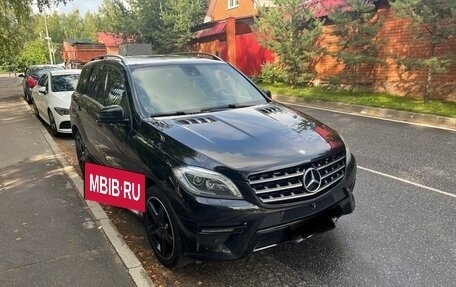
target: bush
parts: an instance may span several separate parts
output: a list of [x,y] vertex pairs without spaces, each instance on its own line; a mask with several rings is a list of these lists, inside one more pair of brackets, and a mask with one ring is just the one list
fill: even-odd
[[262,66],[261,76],[260,77],[260,81],[266,83],[270,84],[283,83],[287,82],[287,80],[288,76],[286,72],[279,64],[275,63],[267,63]]

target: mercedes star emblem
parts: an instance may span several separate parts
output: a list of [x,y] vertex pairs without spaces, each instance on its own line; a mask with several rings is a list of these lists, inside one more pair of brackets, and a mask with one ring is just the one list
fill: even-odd
[[303,177],[303,183],[305,190],[306,190],[311,193],[314,193],[318,191],[320,187],[321,183],[321,176],[318,170],[314,168],[311,168],[307,169]]

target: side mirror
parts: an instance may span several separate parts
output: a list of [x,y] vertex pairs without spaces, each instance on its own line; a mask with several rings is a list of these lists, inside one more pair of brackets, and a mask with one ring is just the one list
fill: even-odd
[[37,91],[45,95],[47,94],[47,90],[46,87],[42,86],[41,86],[37,88]]
[[16,77],[24,78],[25,76],[25,75],[21,73],[22,74],[20,74]]
[[269,98],[273,98],[272,97],[271,91],[267,90],[263,90],[263,91]]
[[100,111],[98,118],[98,122],[101,123],[119,123],[126,122],[125,118],[124,117],[124,111],[122,107],[118,105],[113,105],[111,106],[103,107]]

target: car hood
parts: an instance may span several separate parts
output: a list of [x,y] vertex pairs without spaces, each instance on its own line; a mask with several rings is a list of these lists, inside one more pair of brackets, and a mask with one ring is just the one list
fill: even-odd
[[69,92],[53,92],[50,96],[49,101],[51,101],[53,106],[56,107],[68,108],[69,109],[71,102],[71,96],[73,92],[71,91],[67,91]]
[[[337,133],[318,121],[306,115],[279,104],[271,103],[252,107],[234,109],[217,112],[179,117],[155,119],[151,123],[172,139],[183,145],[179,151],[175,149],[176,143],[170,143],[162,145],[162,149],[170,155],[177,157],[179,162],[190,163],[185,159],[179,158],[181,155],[175,153],[189,154],[185,147],[191,150],[192,163],[204,155],[232,169],[250,172],[305,162],[325,154],[333,149],[343,147],[343,143]],[[170,144],[175,146],[171,152]]]

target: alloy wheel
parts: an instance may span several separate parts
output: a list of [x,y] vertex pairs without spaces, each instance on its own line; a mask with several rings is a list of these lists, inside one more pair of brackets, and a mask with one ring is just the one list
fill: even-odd
[[79,132],[76,132],[75,137],[75,141],[76,151],[78,163],[82,172],[83,176],[84,175],[85,163],[86,162],[88,158],[87,154],[88,152],[86,147]]
[[149,240],[156,253],[164,259],[169,260],[173,256],[175,247],[175,238],[170,218],[168,212],[162,202],[158,199],[152,196],[147,203],[146,222],[146,226]]

